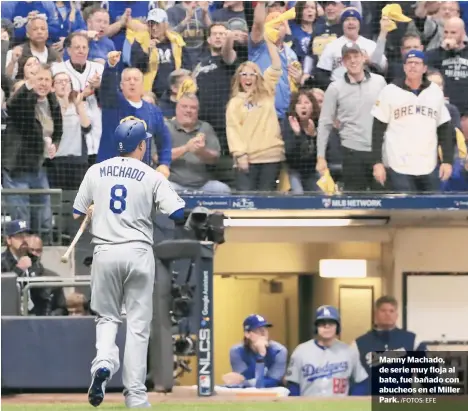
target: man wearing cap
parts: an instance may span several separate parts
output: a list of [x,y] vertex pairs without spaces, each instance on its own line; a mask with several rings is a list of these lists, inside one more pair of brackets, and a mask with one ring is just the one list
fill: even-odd
[[387,65],[387,60],[384,54],[384,48],[377,48],[375,42],[371,40],[359,35],[362,19],[361,15],[357,9],[350,7],[345,9],[341,15],[341,22],[343,26],[343,35],[326,46],[317,64],[316,78],[321,88],[325,89],[328,85],[330,81],[334,81],[341,78],[346,70],[343,64],[341,51],[344,45],[350,42],[357,43],[365,56],[365,60],[366,64],[376,66],[380,72],[384,72]]
[[177,69],[183,68],[191,70],[191,64],[190,57],[186,49],[184,40],[181,35],[169,29],[168,16],[165,10],[158,8],[151,10],[148,15],[146,26],[137,21],[132,20],[128,23],[127,32],[127,40],[132,44],[131,49],[131,66],[140,69],[145,75],[145,91],[153,91],[158,98],[167,90],[167,81],[170,73]]
[[[44,268],[40,262],[39,258],[30,252],[28,243],[28,239],[30,235],[30,228],[25,220],[14,220],[5,224],[4,231],[6,238],[7,247],[1,256],[1,269],[2,273],[7,273],[11,272],[23,278],[44,276]],[[52,312],[52,306],[53,294],[51,290],[46,288],[37,288],[29,290],[28,305],[28,313],[22,313],[25,315],[29,314],[38,316],[51,315],[62,315],[67,312],[61,308],[56,312]]]
[[[447,181],[452,174],[453,146],[453,127],[442,90],[436,84],[429,81],[426,76],[427,69],[425,53],[419,50],[410,50],[404,61],[405,78],[397,80],[383,89],[372,110],[374,118],[372,134],[372,155],[374,164],[373,173],[376,181],[384,185],[388,175],[392,189],[398,192],[439,192],[440,181]],[[438,168],[438,146],[442,147],[443,163]]]
[[230,359],[232,372],[224,375],[223,380],[227,386],[241,388],[255,387],[256,388],[269,388],[281,386],[281,382],[286,370],[287,354],[287,349],[279,343],[269,339],[269,335],[268,328],[273,326],[263,317],[256,314],[252,314],[245,319],[243,324],[244,336],[244,342],[233,346],[230,351]]
[[286,376],[291,396],[306,396],[339,397],[347,396],[351,391],[351,395],[362,395],[364,387],[360,384],[368,379],[368,374],[360,363],[359,354],[348,345],[338,339],[340,333],[341,321],[339,311],[334,307],[327,304],[316,309],[315,324],[316,338],[301,344],[295,349],[291,357]]
[[330,84],[325,94],[319,121],[317,140],[317,171],[323,175],[326,171],[328,166],[325,157],[329,139],[335,120],[339,120],[340,126],[339,136],[341,140],[343,159],[343,182],[345,191],[362,191],[379,188],[372,177],[373,165],[371,153],[372,145],[372,126],[373,118],[370,112],[381,90],[387,85],[382,76],[371,73],[364,68],[365,57],[361,48],[357,43],[349,42],[342,47],[342,55],[343,63],[347,71],[341,78]]

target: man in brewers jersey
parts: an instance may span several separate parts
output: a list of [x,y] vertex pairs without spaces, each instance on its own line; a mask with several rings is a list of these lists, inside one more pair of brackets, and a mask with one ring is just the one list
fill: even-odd
[[[337,336],[340,332],[340,316],[338,310],[334,307],[326,305],[317,309],[315,322],[317,337],[298,346],[294,351],[291,357],[286,377],[291,396],[322,396],[329,397],[350,395],[350,382],[361,383],[369,377],[361,364],[357,353],[351,350],[350,346],[338,340]],[[360,395],[360,393],[353,390],[352,395]]]
[[119,369],[119,352],[115,343],[118,327],[121,322],[121,306],[125,303],[127,323],[127,333],[122,377],[126,406],[130,408],[149,408],[145,384],[148,344],[152,314],[152,299],[155,271],[155,262],[152,248],[153,236],[152,210],[156,206],[158,210],[174,219],[182,219],[185,203],[176,193],[163,175],[142,162],[149,139],[145,124],[141,120],[130,118],[123,121],[115,130],[115,141],[120,157],[115,157],[94,165],[87,171],[74,203],[74,217],[78,218],[88,212],[93,202],[92,219],[92,241],[95,245],[91,275],[92,310],[97,313],[96,338],[97,353],[91,367],[92,381],[88,394],[89,403],[97,408],[103,401],[107,382]]
[[[425,53],[419,50],[410,50],[405,57],[404,64],[405,78],[388,85],[382,91],[372,111],[374,118],[372,134],[372,145],[374,165],[373,170],[374,178],[383,186],[387,178],[386,164],[388,168],[388,176],[393,190],[401,192],[422,192],[439,191],[440,181],[447,181],[452,173],[453,147],[453,134],[454,130],[449,113],[446,107],[443,93],[439,87],[426,78],[427,67]],[[438,168],[438,146],[442,147],[443,163]]]

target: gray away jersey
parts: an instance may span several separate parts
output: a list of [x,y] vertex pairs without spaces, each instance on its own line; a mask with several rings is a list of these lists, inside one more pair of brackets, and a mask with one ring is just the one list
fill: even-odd
[[155,208],[164,214],[169,215],[184,207],[185,203],[174,190],[166,178],[161,174],[137,159],[125,157],[116,157],[94,165],[88,170],[81,184],[73,206],[78,212],[86,213],[89,206],[94,203],[94,207],[91,230],[94,244],[120,244],[130,242],[144,242],[153,245],[153,230],[152,213]]
[[319,347],[314,339],[299,345],[292,354],[286,376],[286,380],[300,385],[300,396],[347,396],[349,392],[349,384],[351,380],[357,383],[361,382],[368,378],[368,374],[362,366],[358,357],[351,347],[343,342],[337,340],[328,348]]

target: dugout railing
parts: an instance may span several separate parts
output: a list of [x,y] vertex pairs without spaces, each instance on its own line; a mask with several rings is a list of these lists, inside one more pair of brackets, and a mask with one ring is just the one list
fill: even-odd
[[[27,205],[30,215],[40,216],[34,224],[40,228],[37,230],[45,244],[52,245],[62,245],[62,237],[64,224],[64,220],[62,215],[63,199],[63,191],[60,189],[4,189],[1,190],[1,202],[2,232],[2,237],[4,234],[4,223],[19,217],[15,209],[14,202],[8,200],[13,196],[29,196],[29,200]],[[42,227],[42,219],[39,213],[31,212],[46,207],[42,204],[37,202],[37,196],[49,195],[52,218],[51,224],[52,228],[50,231],[44,231]]]

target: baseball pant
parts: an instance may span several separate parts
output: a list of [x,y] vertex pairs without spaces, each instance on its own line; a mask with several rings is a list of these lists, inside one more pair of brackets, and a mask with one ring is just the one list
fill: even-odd
[[97,313],[96,338],[96,344],[97,354],[92,363],[91,371],[92,375],[98,368],[105,367],[109,368],[112,377],[119,369],[119,349],[115,343],[118,327],[121,322],[122,303],[125,305],[127,325],[123,370],[122,376],[124,388],[125,402],[128,407],[136,407],[143,404],[147,401],[145,382],[147,371],[147,356],[150,331],[150,324],[152,317],[152,298],[155,275],[155,262],[152,248],[149,244],[141,243],[129,243],[114,245],[97,245],[94,250],[91,274],[91,309]]

